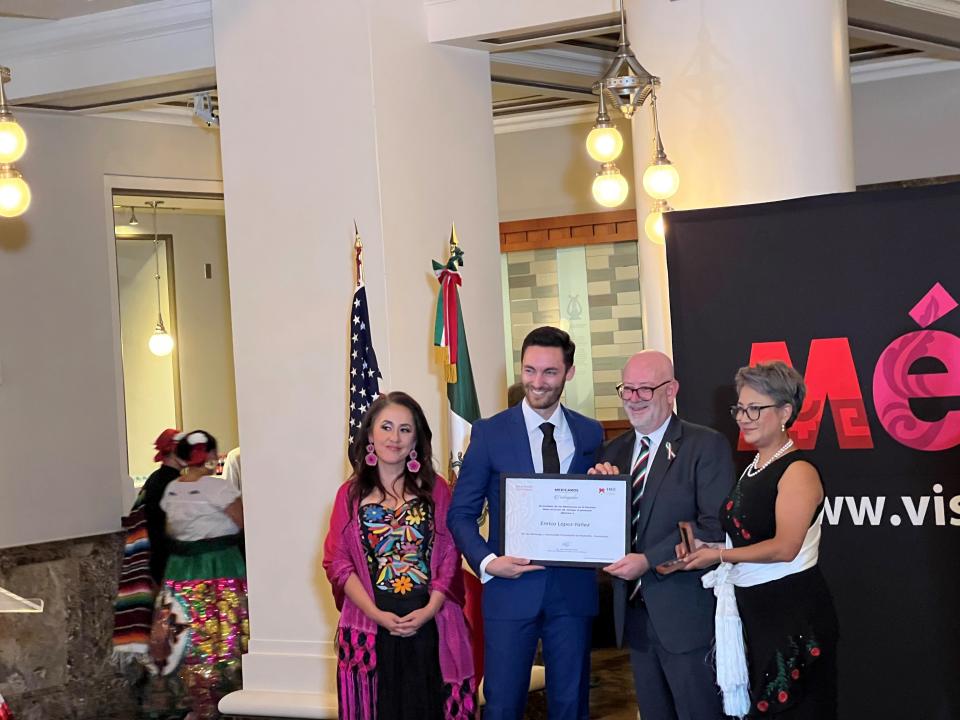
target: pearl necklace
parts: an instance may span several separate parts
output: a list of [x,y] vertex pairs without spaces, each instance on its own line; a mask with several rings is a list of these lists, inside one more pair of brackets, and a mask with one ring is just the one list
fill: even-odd
[[761,466],[757,467],[760,457],[760,453],[758,452],[752,462],[747,467],[745,472],[747,477],[753,477],[757,475],[772,463],[788,451],[794,444],[792,439],[788,439],[786,443],[778,450]]

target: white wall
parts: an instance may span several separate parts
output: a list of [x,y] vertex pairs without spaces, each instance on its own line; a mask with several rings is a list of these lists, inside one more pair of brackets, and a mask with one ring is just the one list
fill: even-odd
[[159,177],[215,179],[220,178],[218,136],[203,129],[24,112],[17,112],[31,142],[27,154],[19,164],[33,191],[33,205],[24,217],[0,222],[0,517],[0,548],[117,530],[121,511],[121,487],[127,471],[122,453],[113,330],[117,311],[111,302],[111,285],[116,283],[115,268],[107,261],[114,234],[103,196],[105,173]]
[[853,129],[856,181],[859,185],[882,182],[960,174],[960,69],[921,75],[916,75],[852,84]]
[[[853,83],[852,90],[853,138],[856,183],[860,185],[882,182],[960,174],[960,69],[941,72]],[[577,124],[495,135],[499,213],[500,221],[601,211],[590,197],[589,185],[595,168],[581,146],[590,124]],[[618,165],[633,187],[633,163],[629,160],[631,147],[629,130],[624,122],[617,122],[625,140],[624,160],[618,160]],[[669,124],[663,124],[662,131],[668,154],[673,158]],[[696,167],[680,167],[681,177],[697,172]],[[633,207],[634,196],[632,192],[623,207]]]
[[[267,3],[214,0],[213,11],[220,106],[239,416],[244,443],[244,487],[252,637],[244,665],[244,692],[220,706],[238,715],[250,714],[241,697],[260,691],[323,694],[317,703],[335,703],[335,657],[331,643],[336,616],[319,561],[333,496],[346,475],[345,457],[350,297],[353,289],[352,232],[355,218],[365,241],[367,287],[374,341],[388,389],[406,389],[422,403],[435,433],[435,450],[442,451],[448,403],[431,350],[437,284],[429,266],[432,258],[445,259],[450,223],[455,220],[466,255],[462,299],[482,410],[488,413],[502,406],[504,379],[493,136],[488,61],[484,53],[428,44],[422,0],[287,1],[281,14]],[[264,119],[248,112],[249,87],[269,87],[276,97],[298,96],[298,111],[271,116],[270,152],[251,157],[250,148],[262,145]],[[304,76],[289,69],[307,68],[312,92],[302,93]],[[302,224],[305,209],[317,219],[306,232]],[[284,546],[283,563],[277,563],[277,542]]]
[[[591,122],[562,126],[497,134],[495,138],[499,217],[501,222],[505,221],[574,214],[600,212],[608,210],[592,199],[591,186],[599,165],[586,153],[585,140],[592,126]],[[616,165],[633,188],[634,173],[631,130],[628,121],[618,120],[616,124],[624,138],[624,150]],[[634,192],[630,192],[625,203],[618,209],[628,209],[635,206]]]

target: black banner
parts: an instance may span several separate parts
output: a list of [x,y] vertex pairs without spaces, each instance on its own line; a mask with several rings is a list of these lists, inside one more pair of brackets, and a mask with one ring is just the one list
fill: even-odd
[[[809,448],[822,473],[827,492],[820,560],[840,615],[840,716],[846,720],[866,718],[960,718],[960,553],[960,228],[960,183],[916,188],[852,193],[740,207],[671,213],[667,238],[674,353],[680,389],[678,404],[682,417],[720,429],[738,444],[737,430],[726,409],[736,400],[732,379],[738,367],[763,359],[786,359],[805,376],[809,394],[792,434],[801,447]],[[743,446],[738,456],[741,469],[753,455]]]

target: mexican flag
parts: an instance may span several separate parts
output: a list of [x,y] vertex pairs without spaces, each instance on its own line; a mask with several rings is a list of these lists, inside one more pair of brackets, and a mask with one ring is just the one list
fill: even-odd
[[[463,282],[458,268],[463,267],[463,255],[453,226],[450,238],[450,255],[445,265],[433,260],[433,271],[440,285],[435,323],[434,352],[446,380],[449,405],[450,438],[449,479],[451,486],[455,485],[470,438],[471,425],[480,418],[480,413],[464,327],[458,288]],[[466,591],[465,615],[473,636],[473,650],[476,682],[483,678],[483,628],[481,604],[482,584],[465,563],[466,570],[464,574]],[[486,511],[479,522],[485,523]]]
[[433,271],[440,284],[435,322],[434,345],[435,356],[442,369],[447,385],[447,394],[450,405],[450,483],[455,484],[469,440],[472,423],[480,418],[480,414],[463,321],[458,288],[463,282],[458,268],[463,266],[463,252],[459,246],[455,228],[451,228],[450,255],[445,265],[433,260]]

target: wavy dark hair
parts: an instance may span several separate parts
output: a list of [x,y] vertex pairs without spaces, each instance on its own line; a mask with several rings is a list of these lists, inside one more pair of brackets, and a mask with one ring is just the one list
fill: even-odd
[[418,474],[411,473],[404,464],[402,471],[404,482],[404,496],[412,495],[432,502],[432,491],[436,478],[432,454],[432,433],[422,409],[418,402],[407,393],[399,391],[382,394],[372,402],[362,420],[349,450],[349,458],[353,468],[351,479],[350,497],[353,503],[358,503],[377,489],[386,497],[387,493],[382,485],[377,467],[366,465],[365,458],[370,438],[371,428],[383,410],[391,404],[407,408],[412,416],[416,440],[414,448],[421,466]]

